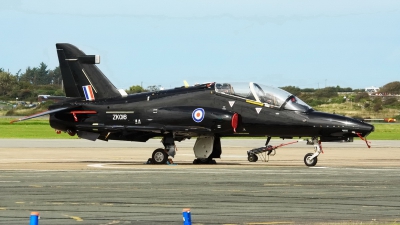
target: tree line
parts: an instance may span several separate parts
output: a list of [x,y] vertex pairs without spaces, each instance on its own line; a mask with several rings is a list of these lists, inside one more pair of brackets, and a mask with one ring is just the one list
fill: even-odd
[[[311,88],[301,89],[295,86],[291,86],[281,87],[281,88],[297,96],[308,104],[313,107],[324,104],[351,102],[357,103],[361,105],[366,109],[370,109],[377,112],[383,109],[383,107],[394,108],[400,108],[400,102],[398,98],[400,95],[400,81],[395,81],[386,84],[379,89],[379,92],[378,94],[371,95],[363,89],[340,88],[340,86],[332,87],[327,87],[319,89],[309,89]],[[379,93],[383,93],[385,94],[381,95]]]
[[[53,69],[49,69],[45,63],[41,62],[38,67],[28,67],[23,71],[19,70],[17,73],[13,74],[0,67],[0,100],[8,101],[12,100],[27,101],[33,102],[37,100],[38,95],[43,95],[66,96],[62,88],[62,78],[60,68],[58,66]],[[161,86],[159,85],[152,85],[145,88],[139,85],[134,85],[125,91],[129,94],[151,91],[155,91],[160,90]]]
[[48,69],[48,66],[42,62],[39,66],[35,67],[27,67],[22,73],[20,69],[15,75],[1,68],[0,69],[0,98],[3,100],[7,100],[18,99],[26,101],[36,101],[39,94],[58,95],[64,95],[62,88],[62,83],[61,72],[59,67],[52,69]]

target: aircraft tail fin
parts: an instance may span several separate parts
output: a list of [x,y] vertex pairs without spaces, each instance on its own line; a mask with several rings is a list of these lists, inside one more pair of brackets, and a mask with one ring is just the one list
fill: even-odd
[[65,92],[67,97],[80,97],[90,101],[92,100],[105,98],[122,97],[118,90],[100,70],[95,64],[100,63],[100,57],[97,55],[87,55],[83,52],[73,45],[66,43],[57,43],[56,45],[63,82]]

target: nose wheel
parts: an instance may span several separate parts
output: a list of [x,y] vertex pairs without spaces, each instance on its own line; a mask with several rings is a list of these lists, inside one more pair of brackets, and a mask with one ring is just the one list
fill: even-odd
[[312,167],[316,165],[318,160],[317,161],[317,156],[313,157],[314,153],[307,153],[304,158],[304,162],[306,166]]
[[315,153],[310,153],[306,154],[304,158],[304,162],[306,166],[311,167],[315,166],[317,163],[317,158],[321,152],[322,154],[323,152],[321,144],[321,141],[318,140],[318,137],[313,137],[311,141],[308,141],[307,139],[307,144],[311,144],[314,145]]

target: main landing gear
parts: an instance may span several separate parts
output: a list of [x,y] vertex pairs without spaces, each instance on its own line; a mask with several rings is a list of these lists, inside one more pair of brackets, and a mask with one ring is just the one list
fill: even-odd
[[216,164],[216,161],[212,158],[220,158],[221,153],[222,153],[220,137],[216,135],[214,136],[201,136],[197,137],[195,145],[193,149],[195,154],[196,159],[194,159],[193,164]]
[[174,141],[173,135],[171,134],[167,134],[162,140],[163,146],[164,144],[164,149],[160,148],[157,149],[153,151],[152,158],[151,157],[148,161],[149,164],[166,164],[169,160],[168,158],[169,156],[174,157],[176,153],[176,147]]
[[166,163],[168,160],[168,155],[166,151],[164,150],[166,149],[159,148],[155,150],[154,149],[152,156],[152,158],[151,159],[154,164],[166,164]]
[[[269,156],[274,156],[276,153],[275,149],[276,150],[277,148],[292,144],[299,142],[299,140],[274,146],[268,145],[269,142],[271,138],[269,136],[266,142],[265,147],[256,148],[248,151],[247,153],[248,155],[248,161],[250,162],[254,162],[258,161],[260,155],[260,158],[261,156],[263,162],[268,162],[269,160]],[[317,156],[318,157],[320,153],[323,153],[321,143],[318,139],[318,137],[314,137],[310,140],[307,140],[307,144],[310,145],[314,145],[315,152],[313,153],[307,153],[304,158],[304,161],[305,165],[311,167],[316,165],[318,160]]]
[[[221,148],[221,144],[220,137],[216,135],[214,136],[201,136],[197,137],[195,145],[193,149],[195,154],[196,159],[193,162],[193,164],[216,164],[215,158],[220,158],[221,152],[222,152]],[[163,145],[165,149],[159,148],[153,151],[152,158],[149,158],[147,164],[165,164],[168,162],[172,163],[170,158],[169,160],[169,156],[174,157],[176,153],[176,147],[174,141],[173,134],[166,134],[162,140]]]
[[210,158],[197,158],[193,160],[193,164],[216,164],[216,161],[214,159]]

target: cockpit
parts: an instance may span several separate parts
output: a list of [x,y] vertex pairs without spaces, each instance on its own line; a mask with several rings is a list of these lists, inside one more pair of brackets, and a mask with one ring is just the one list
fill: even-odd
[[296,111],[300,111],[305,112],[312,108],[299,98],[288,92],[279,88],[259,84],[252,82],[247,83],[215,83],[215,92],[225,95],[229,95],[233,97],[238,98],[245,100],[249,100],[261,103],[266,107]]

